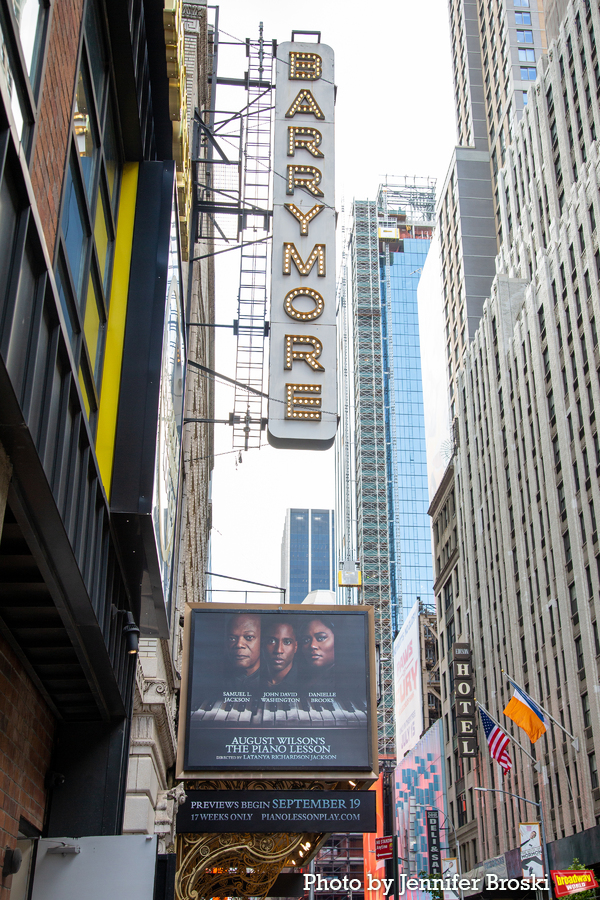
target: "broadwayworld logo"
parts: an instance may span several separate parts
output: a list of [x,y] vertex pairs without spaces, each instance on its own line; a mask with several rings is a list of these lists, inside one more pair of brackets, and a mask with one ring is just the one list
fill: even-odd
[[[491,873],[482,878],[463,878],[456,875],[446,878],[412,878],[404,874],[399,874],[399,896],[404,895],[407,890],[417,890],[429,892],[442,890],[455,892],[469,890],[477,891],[486,890],[512,891],[523,890],[548,890],[547,878],[502,879]],[[363,884],[359,879],[337,878],[325,878],[317,874],[304,874],[304,890],[308,891],[312,886],[315,892],[324,891],[358,891],[363,889]],[[366,890],[371,891],[383,889],[385,897],[393,892],[394,879],[375,879],[368,872]]]

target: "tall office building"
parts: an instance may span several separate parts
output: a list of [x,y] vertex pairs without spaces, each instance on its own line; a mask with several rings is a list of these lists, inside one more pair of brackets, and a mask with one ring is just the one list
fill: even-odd
[[439,224],[442,249],[442,275],[450,410],[453,418],[456,411],[456,379],[464,353],[475,333],[495,272],[494,260],[502,238],[498,171],[505,164],[507,147],[530,96],[547,45],[542,5],[525,0],[500,0],[496,3],[482,3],[475,0],[450,0],[449,4],[458,141],[440,197]]
[[336,573],[336,562],[334,558],[334,514],[333,510],[317,509],[287,509],[282,541],[281,558],[281,585],[286,588],[286,598],[288,603],[301,604],[309,592],[319,590],[335,591]]
[[427,483],[416,289],[432,237],[435,205],[435,182],[430,179],[405,178],[380,186],[376,201],[355,201],[351,239],[351,300],[340,295],[341,367],[350,374],[351,396],[344,399],[343,426],[338,445],[339,525],[356,521],[356,535],[343,535],[347,545],[355,548],[362,570],[361,601],[375,607],[376,639],[380,652],[381,700],[378,708],[379,753],[394,754],[392,642],[403,621],[403,610],[432,594],[430,525],[427,516]]
[[[576,0],[567,7],[535,85],[497,174],[500,243],[494,280],[478,326],[455,381],[457,436],[454,458],[430,508],[433,519],[449,813],[458,831],[464,873],[486,859],[504,857],[507,870],[520,845],[519,820],[544,818],[550,869],[568,867],[576,855],[587,867],[600,863],[597,845],[600,823],[598,658],[600,654],[600,545],[598,541],[600,446],[595,412],[600,400],[600,354],[598,343],[600,256],[597,227],[600,216],[600,156],[596,135],[600,126],[598,42],[600,15],[597,3]],[[454,699],[450,654],[454,641],[471,645],[476,696],[537,761],[538,767],[511,742],[512,769],[501,786],[529,802],[497,800],[498,766],[491,760],[481,730],[477,757],[461,760],[455,740],[460,723]],[[503,671],[511,674],[555,719],[535,745],[502,714],[512,692]]]

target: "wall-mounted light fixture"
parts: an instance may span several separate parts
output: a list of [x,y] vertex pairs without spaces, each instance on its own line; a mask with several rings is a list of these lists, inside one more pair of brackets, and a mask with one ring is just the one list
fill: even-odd
[[125,616],[126,622],[123,628],[123,633],[126,637],[127,649],[128,654],[133,655],[138,654],[140,629],[135,622],[132,612],[126,612]]
[[21,867],[22,861],[22,851],[18,848],[11,849],[7,847],[4,854],[4,859],[2,871],[2,879],[6,878],[17,873]]

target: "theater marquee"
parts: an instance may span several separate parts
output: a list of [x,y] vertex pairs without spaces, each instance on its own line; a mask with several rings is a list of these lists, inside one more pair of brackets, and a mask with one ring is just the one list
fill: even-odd
[[177,810],[177,832],[182,833],[265,833],[282,831],[291,833],[316,832],[332,832],[349,829],[354,833],[367,833],[376,831],[375,794],[371,791],[289,791],[253,790],[233,791],[188,790],[183,803]]
[[224,777],[231,778],[260,777],[265,771],[281,777],[336,778],[371,780],[377,760],[373,654],[374,636],[372,608],[361,606],[334,606],[236,607],[212,604],[195,604],[186,611],[184,666],[181,700],[177,776],[184,779]]
[[275,109],[273,241],[269,381],[268,440],[273,446],[283,448],[327,449],[334,441],[337,425],[335,217],[334,194],[334,57],[331,48],[321,43],[282,43],[278,49]]

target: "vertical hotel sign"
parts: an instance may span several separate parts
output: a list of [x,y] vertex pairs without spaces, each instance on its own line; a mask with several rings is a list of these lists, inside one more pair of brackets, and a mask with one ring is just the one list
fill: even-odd
[[334,154],[334,58],[332,49],[324,44],[290,42],[279,45],[277,56],[274,149],[274,191],[268,433],[269,444],[279,448],[326,449],[334,442],[337,425],[337,373],[336,364]]
[[477,750],[476,723],[476,708],[474,696],[474,687],[472,657],[470,644],[454,643],[453,648],[453,667],[455,702],[455,709],[458,737],[458,756],[462,758],[471,758],[476,756]]

